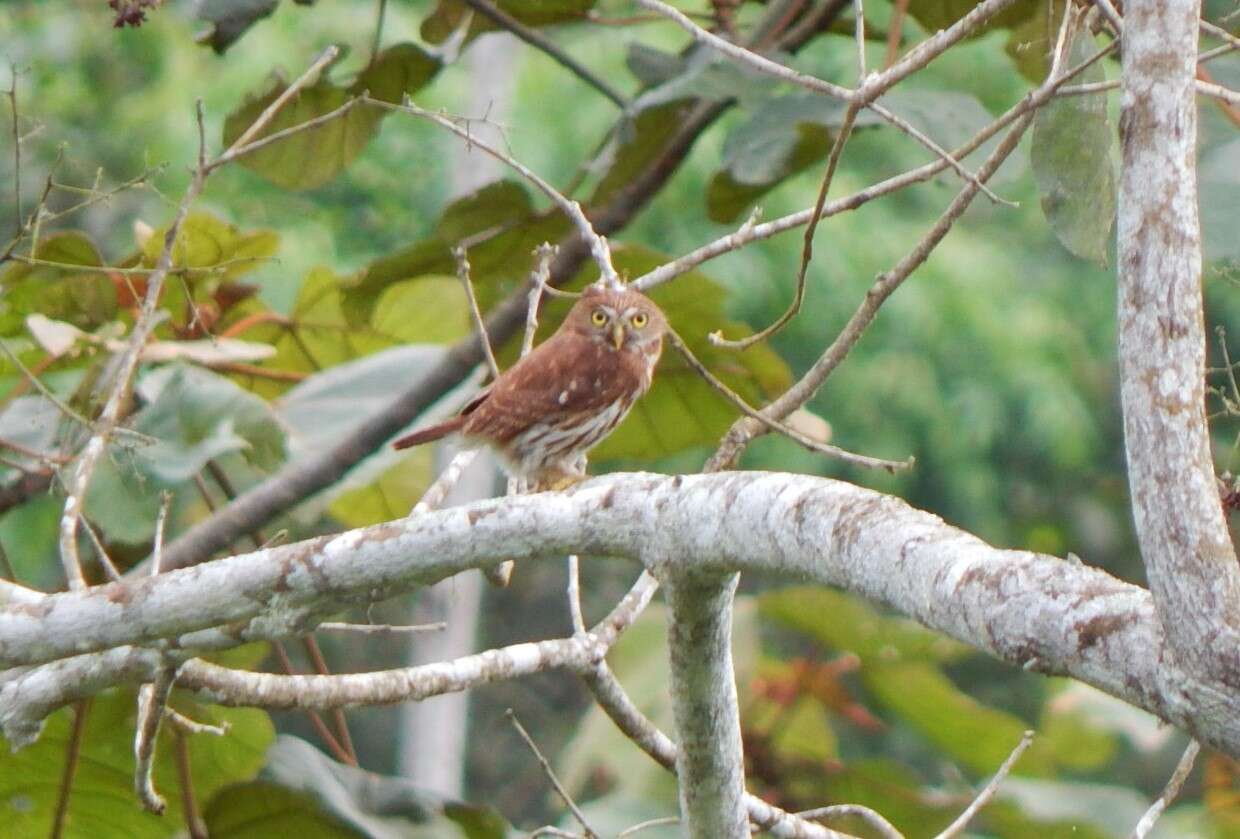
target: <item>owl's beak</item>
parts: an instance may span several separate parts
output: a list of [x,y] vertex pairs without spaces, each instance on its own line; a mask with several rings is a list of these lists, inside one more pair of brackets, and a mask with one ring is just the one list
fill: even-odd
[[619,350],[623,345],[625,338],[625,329],[622,323],[617,322],[612,325],[611,338],[616,350]]

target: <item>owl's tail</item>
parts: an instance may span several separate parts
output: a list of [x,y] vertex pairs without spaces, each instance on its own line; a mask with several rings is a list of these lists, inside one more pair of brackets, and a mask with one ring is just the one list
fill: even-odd
[[443,422],[411,433],[394,441],[393,446],[396,450],[409,448],[440,439],[460,429],[468,417],[461,415]]

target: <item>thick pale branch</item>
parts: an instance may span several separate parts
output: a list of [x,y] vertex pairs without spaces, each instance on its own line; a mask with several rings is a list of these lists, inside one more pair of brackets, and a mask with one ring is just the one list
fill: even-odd
[[1133,510],[1142,556],[1161,623],[1170,643],[1170,658],[1199,675],[1240,689],[1240,667],[1233,653],[1240,644],[1240,571],[1217,490],[1205,410],[1205,335],[1201,282],[1201,249],[1195,162],[1197,111],[1195,81],[1199,7],[1195,0],[1139,0],[1125,4],[1121,128],[1123,158],[1117,230],[1119,355],[1125,439]]
[[[690,477],[620,474],[588,481],[570,491],[495,499],[329,537],[264,550],[150,578],[51,595],[0,610],[0,666],[27,664],[179,636],[196,629],[225,642],[228,633],[209,628],[240,620],[292,635],[304,631],[305,615],[369,602],[506,558],[557,558],[569,553],[625,557],[658,556],[656,575],[681,569],[775,573],[860,593],[1011,663],[1044,672],[1073,676],[1194,732],[1205,743],[1240,756],[1240,695],[1213,677],[1189,672],[1168,655],[1149,593],[1094,569],[1029,552],[999,550],[897,499],[843,483],[815,477],[765,473],[722,473]],[[116,657],[95,678],[100,686],[130,659],[122,649],[98,657]],[[51,680],[68,661],[26,674],[22,684]],[[11,708],[10,679],[0,676],[0,708]],[[1239,667],[1240,648],[1218,650]]]

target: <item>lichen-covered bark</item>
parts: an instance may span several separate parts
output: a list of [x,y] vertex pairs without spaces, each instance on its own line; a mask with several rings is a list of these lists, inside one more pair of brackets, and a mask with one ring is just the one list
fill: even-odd
[[1199,4],[1196,0],[1137,0],[1125,4],[1121,128],[1123,158],[1118,217],[1119,352],[1126,447],[1134,518],[1155,607],[1169,644],[1167,652],[1182,668],[1240,689],[1240,572],[1220,504],[1214,474],[1204,403],[1205,332],[1202,306],[1200,241],[1195,166],[1196,123],[1195,75]]
[[739,712],[731,652],[731,607],[739,576],[681,574],[664,584],[669,605],[668,635],[671,669],[671,696],[679,748],[676,760],[681,815],[688,835],[696,839],[746,839],[750,835],[745,797],[744,771]]
[[[999,550],[893,497],[828,479],[800,475],[746,472],[682,477],[622,473],[592,480],[569,491],[490,500],[334,536],[273,548],[129,583],[56,594],[0,609],[0,667],[33,664],[165,638],[205,637],[219,645],[240,625],[270,633],[306,631],[304,615],[324,615],[332,608],[381,598],[504,558],[533,559],[575,553],[645,559],[663,579],[689,571],[774,573],[853,591],[912,616],[927,625],[1017,665],[1081,679],[1195,733],[1204,742],[1240,758],[1240,692],[1217,675],[1188,668],[1171,653],[1148,592],[1089,567],[1030,552]],[[24,679],[55,680],[55,665],[16,672]],[[15,673],[0,671],[0,709],[7,706]],[[89,669],[98,656],[82,656],[61,669]],[[100,688],[107,682],[106,667],[92,677]],[[1214,653],[1237,656],[1234,647]]]

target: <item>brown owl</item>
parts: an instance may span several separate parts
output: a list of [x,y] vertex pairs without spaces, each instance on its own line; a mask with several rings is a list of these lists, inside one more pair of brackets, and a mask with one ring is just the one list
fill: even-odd
[[649,389],[668,323],[656,304],[638,291],[591,286],[584,292],[555,333],[486,388],[454,418],[398,439],[393,445],[399,450],[435,440],[454,432],[495,449],[511,476],[530,480],[542,489],[559,489],[584,478],[583,456],[621,422],[638,398]]

